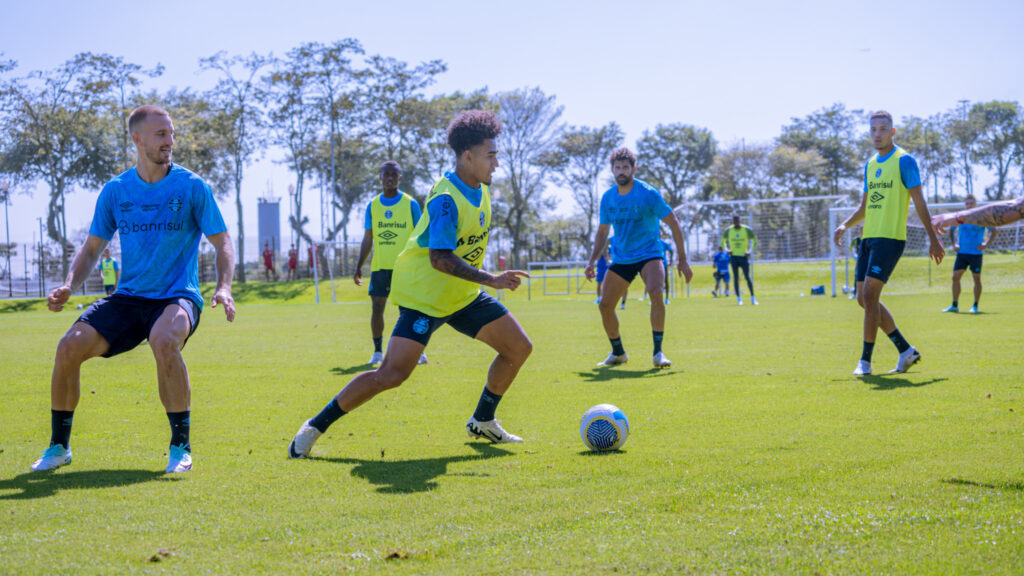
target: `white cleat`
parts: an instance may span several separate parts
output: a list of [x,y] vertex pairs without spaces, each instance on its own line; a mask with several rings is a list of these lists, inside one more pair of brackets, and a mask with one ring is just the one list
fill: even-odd
[[308,419],[300,428],[289,445],[288,450],[288,456],[293,459],[306,458],[309,456],[312,447],[322,434],[320,430],[310,425]]
[[906,373],[909,368],[921,360],[921,354],[912,346],[899,355],[898,363],[896,368],[890,371],[890,373]]
[[71,463],[72,459],[72,453],[70,448],[66,449],[60,444],[54,444],[47,448],[44,452],[42,457],[34,462],[30,467],[32,471],[45,471],[54,470],[60,467]]
[[168,465],[165,470],[166,473],[178,473],[187,472],[192,469],[192,458],[190,453],[181,446],[170,446]]
[[621,364],[625,364],[628,360],[628,356],[625,352],[621,355],[615,355],[614,353],[610,353],[608,357],[603,361],[596,365],[600,367],[617,365]]
[[482,438],[490,441],[493,443],[515,443],[522,442],[522,438],[515,435],[511,434],[504,430],[497,419],[483,422],[477,420],[472,416],[466,424],[467,435],[473,438]]
[[742,306],[743,304],[742,298],[741,297],[737,297],[737,301],[739,306]]
[[663,368],[672,366],[672,361],[667,358],[664,353],[659,351],[658,353],[653,356],[653,366],[656,368]]
[[428,364],[428,359],[425,353],[426,352],[422,353],[417,363],[418,365]]
[[383,353],[379,351],[375,351],[368,362],[368,364],[372,365],[376,365],[381,363],[383,359]]
[[860,360],[857,366],[853,372],[853,375],[858,376],[864,376],[872,374],[872,367],[870,362],[862,360]]
[[751,301],[752,305],[757,306],[759,305],[759,303],[756,298],[757,297],[752,296],[751,299]]

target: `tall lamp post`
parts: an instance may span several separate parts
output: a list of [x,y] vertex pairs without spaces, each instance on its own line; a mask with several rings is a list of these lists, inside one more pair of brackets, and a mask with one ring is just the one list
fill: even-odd
[[289,184],[288,188],[289,198],[289,218],[290,238],[290,242],[293,246],[295,242],[294,235],[295,231],[293,222],[293,218],[295,205],[295,194],[296,190],[294,184]]
[[5,215],[6,241],[6,268],[8,276],[9,292],[9,297],[13,297],[13,272],[11,268],[11,255],[12,247],[10,242],[8,209],[9,203],[9,199],[10,181],[5,179],[0,184],[0,191],[2,191],[4,197]]

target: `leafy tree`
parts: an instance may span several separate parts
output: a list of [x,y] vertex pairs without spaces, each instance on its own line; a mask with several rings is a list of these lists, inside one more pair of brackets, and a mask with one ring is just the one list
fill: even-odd
[[829,194],[837,194],[849,191],[859,190],[857,184],[862,177],[864,151],[860,142],[858,127],[861,123],[865,113],[861,110],[847,110],[843,103],[836,103],[802,118],[793,118],[792,123],[784,127],[778,141],[802,151],[815,150],[826,161],[825,174]]
[[949,172],[955,161],[943,123],[942,115],[937,115],[927,118],[910,117],[904,118],[897,130],[896,138],[899,144],[910,152],[917,160],[921,171],[922,181],[927,189],[929,179],[932,180],[933,196],[933,202],[938,202],[939,186],[939,177]]
[[658,125],[652,131],[645,131],[637,143],[638,166],[641,177],[648,181],[662,192],[670,206],[677,207],[685,201],[687,189],[696,188],[713,163],[718,145],[709,129],[681,124]]
[[1015,133],[1021,126],[1021,109],[1017,102],[1009,101],[993,101],[984,103],[975,103],[969,114],[979,128],[978,139],[975,151],[975,158],[987,167],[993,170],[997,178],[995,186],[986,190],[986,197],[990,200],[1003,200],[1006,194],[1009,172],[1015,150]]

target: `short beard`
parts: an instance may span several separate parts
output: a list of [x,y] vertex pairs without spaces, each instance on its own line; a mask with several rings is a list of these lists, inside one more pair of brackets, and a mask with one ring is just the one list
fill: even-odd
[[169,151],[166,161],[159,150],[157,150],[155,156],[148,153],[146,155],[147,159],[157,165],[162,165],[171,163],[173,155],[173,150]]

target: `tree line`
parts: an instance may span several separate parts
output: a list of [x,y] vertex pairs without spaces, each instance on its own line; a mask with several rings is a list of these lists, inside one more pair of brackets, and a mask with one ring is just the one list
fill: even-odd
[[[235,200],[239,263],[244,263],[243,178],[248,167],[270,150],[280,154],[274,160],[290,170],[290,228],[307,243],[314,240],[306,202],[309,190],[323,189],[330,201],[331,215],[320,240],[348,241],[348,225],[378,188],[377,167],[386,159],[398,160],[403,166],[401,188],[422,201],[434,179],[453,164],[443,130],[462,109],[483,108],[496,110],[504,124],[500,175],[493,184],[494,226],[509,239],[512,265],[520,267],[526,258],[556,258],[587,253],[597,221],[601,192],[613,184],[607,169],[609,152],[625,143],[625,133],[614,120],[600,127],[568,125],[562,121],[563,106],[537,86],[492,93],[486,88],[428,96],[427,90],[449,66],[439,59],[412,64],[383,55],[367,55],[358,40],[350,38],[331,43],[305,42],[282,55],[217,53],[198,61],[198,72],[216,79],[211,90],[147,89],[144,83],[163,74],[163,66],[148,68],[109,54],[80,53],[54,69],[19,72],[16,62],[0,57],[0,178],[13,184],[3,188],[2,195],[41,181],[50,190],[45,232],[63,254],[61,273],[65,275],[74,249],[66,225],[65,199],[74,190],[99,188],[109,177],[134,165],[135,151],[126,125],[130,111],[145,102],[167,108],[176,126],[175,161],[203,176],[219,198]],[[646,131],[632,144],[639,158],[638,176],[659,188],[672,207],[695,201],[733,200],[859,193],[864,162],[872,150],[866,129],[868,112],[836,103],[785,124],[773,142],[720,145],[709,128],[683,123],[660,124]],[[960,102],[948,111],[925,118],[905,115],[897,124],[897,142],[917,157],[929,196],[935,200],[973,193],[978,166],[989,168],[996,178],[978,197],[997,201],[1018,192],[1024,180],[1024,111],[1014,101]],[[553,185],[570,192],[574,214],[554,215]],[[244,282],[244,266],[237,277]]]

